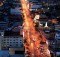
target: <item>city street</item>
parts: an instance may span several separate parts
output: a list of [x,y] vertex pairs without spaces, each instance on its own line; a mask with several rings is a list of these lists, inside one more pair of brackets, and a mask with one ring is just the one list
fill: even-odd
[[[0,0],[0,57],[60,57],[60,0]],[[45,55],[42,55],[43,54]]]

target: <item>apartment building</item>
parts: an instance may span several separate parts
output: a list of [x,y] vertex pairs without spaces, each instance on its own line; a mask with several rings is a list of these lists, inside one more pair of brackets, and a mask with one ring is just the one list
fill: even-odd
[[6,32],[2,31],[0,33],[0,50],[4,49],[15,48],[23,48],[23,37],[18,35],[21,33],[17,32],[5,31]]

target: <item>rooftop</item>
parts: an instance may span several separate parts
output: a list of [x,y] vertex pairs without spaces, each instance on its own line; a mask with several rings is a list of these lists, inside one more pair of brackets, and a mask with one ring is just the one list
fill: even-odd
[[5,31],[4,34],[4,36],[20,36],[20,32],[16,32],[10,31]]

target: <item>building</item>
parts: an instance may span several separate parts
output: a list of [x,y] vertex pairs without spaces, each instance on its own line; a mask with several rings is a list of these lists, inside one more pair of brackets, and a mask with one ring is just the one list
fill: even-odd
[[[20,17],[20,11],[19,10],[20,10],[20,0],[6,0],[3,5],[0,7],[0,29],[1,31],[0,31],[0,38],[1,40],[0,40],[0,51],[1,49],[9,49],[9,48],[20,48],[23,47],[23,37],[22,36],[20,36],[20,32],[16,32],[16,31],[13,32],[13,31],[6,31],[6,30],[13,30],[12,28],[16,27],[16,24],[18,26],[22,24],[22,21],[20,19],[23,19]],[[18,25],[18,24],[20,24]],[[15,12],[14,12],[15,11]],[[15,13],[15,14],[14,14]],[[16,17],[17,16],[17,17]],[[20,23],[19,22],[20,22]],[[15,29],[16,29],[16,28]]]
[[8,26],[7,22],[0,22],[0,30],[5,30]]
[[23,48],[23,37],[18,35],[20,35],[20,33],[18,32],[7,31],[3,32],[5,31],[1,31],[0,34],[0,50],[12,48]]
[[60,56],[60,23],[56,23],[58,24],[55,24],[55,51],[56,57],[59,56]]
[[60,42],[60,24],[56,24],[55,27],[55,32],[56,30],[55,37],[57,46],[59,46]]
[[1,29],[0,34],[0,51],[2,48],[2,41],[4,37],[4,33]]

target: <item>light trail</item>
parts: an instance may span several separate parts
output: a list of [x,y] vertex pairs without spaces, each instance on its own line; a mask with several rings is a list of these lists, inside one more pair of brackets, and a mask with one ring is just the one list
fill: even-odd
[[41,33],[36,31],[33,20],[32,20],[29,9],[29,5],[28,7],[29,4],[27,0],[21,0],[22,10],[24,17],[23,16],[24,20],[24,28],[23,29],[25,30],[23,30],[24,44],[25,49],[26,57],[50,57],[50,53],[46,53],[48,52],[48,45],[46,44],[39,44],[42,42],[46,42],[47,41],[45,37],[41,34],[42,32]]

